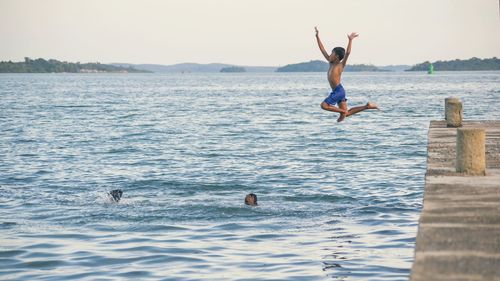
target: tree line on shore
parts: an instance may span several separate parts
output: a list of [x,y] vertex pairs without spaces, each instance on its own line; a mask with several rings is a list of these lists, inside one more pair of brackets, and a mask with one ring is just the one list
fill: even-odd
[[[477,71],[500,70],[500,59],[495,57],[488,59],[480,59],[476,57],[466,60],[437,61],[432,63],[435,71]],[[312,61],[286,65],[277,69],[277,72],[323,72],[328,70],[329,66],[328,62],[317,60],[312,60]],[[351,65],[347,64],[344,71],[350,71],[354,72],[359,71],[367,71],[371,72],[388,71],[388,70],[373,65],[359,64]],[[427,61],[407,68],[405,71],[428,71],[431,62]]]
[[[467,60],[462,60],[440,61],[432,62],[433,67],[435,71],[481,71],[496,70],[500,70],[500,59],[495,57],[487,59],[481,59],[474,57]],[[428,71],[431,62],[427,61],[420,64],[419,63],[406,71]]]
[[85,73],[100,72],[123,73],[137,73],[148,72],[150,71],[139,70],[132,67],[126,67],[116,66],[98,63],[79,63],[63,62],[52,59],[46,60],[41,58],[33,59],[26,57],[23,62],[4,61],[0,62],[0,73]]
[[[158,72],[152,69],[146,70],[137,69],[137,66],[116,64],[112,65],[98,63],[79,63],[63,62],[52,59],[46,60],[41,58],[37,59],[30,59],[27,56],[23,62],[0,61],[0,73],[90,73],[94,72],[115,73],[137,73]],[[435,71],[477,71],[500,70],[500,59],[495,57],[486,59],[474,58],[466,60],[436,61],[432,63]],[[345,71],[359,72],[362,71],[368,72],[391,71],[427,71],[432,62],[427,61],[422,63],[411,66],[398,66],[398,69],[387,66],[383,67],[379,67],[368,64],[347,64]],[[328,70],[329,66],[328,62],[317,60],[286,65],[282,67],[276,68],[269,67],[258,71],[295,72],[324,72]],[[220,72],[246,72],[247,68],[229,65],[225,65],[219,68]],[[202,68],[206,65],[193,64],[191,68],[187,66],[186,70],[181,72],[191,72],[190,68],[195,72],[216,72]]]

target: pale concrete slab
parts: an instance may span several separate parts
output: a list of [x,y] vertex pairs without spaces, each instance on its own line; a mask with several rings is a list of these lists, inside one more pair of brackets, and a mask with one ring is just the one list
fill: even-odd
[[466,176],[455,172],[456,140],[456,128],[446,128],[446,121],[431,121],[428,136],[428,155],[423,207],[420,219],[415,249],[415,259],[412,269],[410,279],[415,281],[426,280],[500,280],[500,121],[463,121],[463,127],[480,127],[486,130],[486,176]]

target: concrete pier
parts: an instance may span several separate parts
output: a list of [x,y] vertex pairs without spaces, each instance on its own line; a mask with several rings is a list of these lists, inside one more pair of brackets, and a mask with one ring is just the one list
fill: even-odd
[[410,279],[414,281],[427,280],[500,280],[500,121],[464,121],[462,125],[466,128],[484,128],[486,135],[485,143],[486,165],[486,176],[466,176],[456,172],[456,139],[457,129],[447,127],[446,121],[431,121],[428,136],[428,153],[423,208],[420,217],[415,249],[415,257]]

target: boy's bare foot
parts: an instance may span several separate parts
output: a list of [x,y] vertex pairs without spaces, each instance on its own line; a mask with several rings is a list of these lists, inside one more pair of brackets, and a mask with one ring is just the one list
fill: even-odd
[[347,114],[340,114],[339,119],[338,117],[337,122],[341,122],[345,119],[346,115]]
[[367,109],[375,109],[380,110],[376,104],[369,102],[366,104]]

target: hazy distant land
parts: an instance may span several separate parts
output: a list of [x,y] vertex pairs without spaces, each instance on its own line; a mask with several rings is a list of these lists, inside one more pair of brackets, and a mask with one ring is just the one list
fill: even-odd
[[246,72],[246,69],[243,67],[233,66],[229,66],[231,67],[225,67],[220,70],[221,73],[237,73]]
[[[142,69],[158,73],[195,73],[220,72],[224,68],[237,67],[236,65],[216,63],[205,64],[191,63],[184,63],[171,65],[149,64],[139,64],[117,63],[112,63],[111,65],[126,67],[131,66],[138,69]],[[239,66],[244,68],[246,72],[275,72],[278,67],[272,66]]]
[[[326,72],[330,66],[327,62],[318,60],[314,60],[312,61],[295,64],[291,64],[278,68],[276,72]],[[347,64],[344,71],[350,72],[348,71],[356,72],[365,71],[369,72],[386,71],[390,71],[383,69],[379,68],[373,65],[359,64],[355,65],[351,65]]]
[[[214,63],[208,64],[186,63],[170,65],[150,64],[134,64],[122,63],[102,64],[98,62],[94,63],[81,63],[63,62],[53,59],[46,60],[41,58],[37,59],[31,59],[26,57],[24,62],[20,62],[4,61],[0,62],[0,73],[153,73],[202,73],[235,72],[324,72],[328,70],[328,62],[317,60],[286,65],[281,67],[269,66],[239,66],[228,64]],[[500,70],[500,59],[494,57],[490,59],[473,58],[466,60],[438,61],[432,63],[435,71],[461,71]],[[353,72],[407,71],[426,71],[431,63],[427,61],[413,66],[405,65],[376,66],[368,64],[348,64],[344,71]]]
[[[313,61],[287,65],[282,67],[268,66],[238,66],[227,64],[222,64],[214,63],[208,64],[186,63],[170,65],[144,64],[113,63],[112,65],[127,67],[131,66],[140,69],[148,70],[153,72],[166,73],[189,73],[212,72],[242,72],[240,71],[232,71],[244,69],[247,72],[324,72],[328,70],[328,63],[326,62],[314,60],[316,61]],[[346,67],[346,71],[403,71],[410,68],[412,66],[404,65],[377,67],[372,65],[367,65],[361,64],[359,65],[349,65]]]

